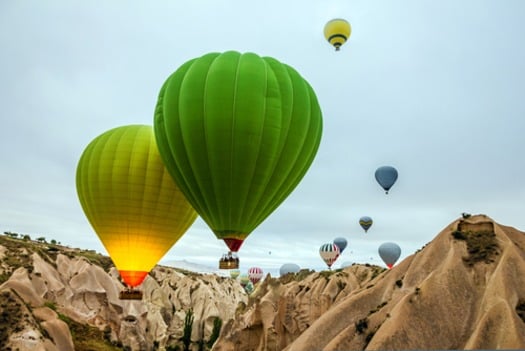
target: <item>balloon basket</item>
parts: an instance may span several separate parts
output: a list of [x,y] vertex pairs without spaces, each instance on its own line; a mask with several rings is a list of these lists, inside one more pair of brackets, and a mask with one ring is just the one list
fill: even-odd
[[130,289],[126,289],[128,290],[124,290],[119,293],[119,298],[122,300],[142,300],[143,295],[142,291],[138,290]]
[[226,270],[233,269],[238,269],[239,267],[239,258],[235,255],[233,255],[230,251],[227,255],[223,255],[219,262],[219,269],[228,269]]
[[239,262],[237,261],[238,262],[233,261],[229,262],[225,262],[221,260],[219,263],[219,269],[238,269],[239,267]]

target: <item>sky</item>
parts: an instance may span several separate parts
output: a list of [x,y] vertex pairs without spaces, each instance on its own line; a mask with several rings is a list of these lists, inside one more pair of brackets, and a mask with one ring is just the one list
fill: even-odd
[[[65,2],[67,1],[0,1],[0,117],[2,134],[0,144],[0,229],[58,241],[65,245],[107,253],[82,212],[75,189],[76,165],[85,147],[98,135],[117,126],[132,124],[153,124],[153,113],[159,90],[165,79],[184,62],[207,53],[233,50],[273,57],[295,68],[310,83],[317,95],[323,114],[323,136],[316,158],[297,188],[246,240],[240,252],[241,272],[256,265],[275,275],[281,265],[290,261],[310,270],[327,269],[319,254],[319,247],[337,237],[347,238],[348,246],[333,267],[350,262],[382,264],[376,249],[383,242],[392,241],[400,244],[403,259],[422,247],[464,212],[485,214],[500,223],[525,231],[525,163],[522,156],[525,146],[525,53],[524,38],[525,2],[518,0],[428,0],[242,1],[238,0],[122,1]],[[215,267],[226,247],[199,218],[161,261],[182,260]],[[331,18],[344,18],[352,24],[352,35],[338,53],[324,40],[323,27]],[[400,177],[387,196],[374,179],[375,168],[385,165],[395,166]],[[362,215],[374,218],[373,227],[365,234],[357,222]]]

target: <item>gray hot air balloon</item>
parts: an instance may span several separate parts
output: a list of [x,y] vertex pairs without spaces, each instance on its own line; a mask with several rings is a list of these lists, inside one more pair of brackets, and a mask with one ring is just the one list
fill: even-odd
[[347,246],[347,241],[345,238],[341,237],[338,237],[334,239],[333,243],[338,246],[341,254]]
[[401,249],[396,243],[388,242],[380,245],[378,249],[378,252],[381,258],[385,263],[389,269],[392,268],[395,263],[399,258],[401,254]]
[[398,177],[398,173],[396,169],[394,167],[390,166],[383,166],[378,168],[375,172],[375,177],[377,181],[387,194],[391,187],[393,186],[396,181]]
[[364,216],[360,218],[359,223],[363,229],[364,229],[366,233],[371,226],[372,226],[373,222],[372,218],[367,216]]
[[300,271],[300,266],[294,263],[284,263],[280,268],[279,273],[280,271],[280,276],[283,276],[290,273],[296,273]]

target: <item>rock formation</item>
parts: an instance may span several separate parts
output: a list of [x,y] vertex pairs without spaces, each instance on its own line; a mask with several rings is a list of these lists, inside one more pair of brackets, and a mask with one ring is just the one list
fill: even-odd
[[445,228],[434,240],[390,270],[378,272],[376,268],[355,265],[334,273],[324,272],[313,274],[304,279],[291,279],[287,281],[268,279],[258,287],[247,308],[225,327],[213,350],[285,350],[289,351],[328,350],[488,349],[525,349],[525,233],[496,223],[484,214],[456,220]]
[[[157,266],[146,279],[141,288],[145,294],[142,300],[119,300],[118,295],[123,288],[115,269],[108,258],[90,251],[74,250],[16,239],[2,238],[0,249],[0,274],[4,281],[0,288],[0,350],[56,350],[60,351],[94,349],[90,343],[98,342],[103,344],[104,349],[111,349],[112,345],[126,346],[131,350],[143,350],[162,349],[166,346],[180,345],[186,315],[191,308],[194,317],[191,339],[194,343],[200,340],[207,341],[212,333],[215,318],[219,318],[225,322],[231,319],[239,302],[246,302],[246,295],[239,283],[229,278],[178,271],[167,267]],[[71,336],[76,327],[78,336],[84,336],[80,341]]]
[[0,350],[79,350],[172,350],[181,345],[189,310],[195,314],[191,331],[192,351],[211,338],[218,317],[224,322],[220,335],[211,350],[218,351],[283,350],[287,351],[332,350],[491,349],[525,349],[525,233],[497,223],[485,215],[463,216],[451,223],[429,243],[390,270],[370,265],[353,265],[340,270],[316,272],[305,270],[278,278],[266,277],[248,298],[238,281],[212,274],[196,274],[157,265],[142,285],[143,301],[119,300],[118,295],[123,286],[109,258],[87,251],[4,237],[0,239]]

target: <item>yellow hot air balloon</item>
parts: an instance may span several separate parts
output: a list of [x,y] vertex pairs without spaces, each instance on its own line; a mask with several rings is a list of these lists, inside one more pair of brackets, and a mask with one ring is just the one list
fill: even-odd
[[343,19],[337,18],[331,20],[325,25],[324,30],[324,35],[326,39],[329,43],[335,47],[336,51],[339,51],[341,46],[347,41],[351,34],[351,27],[350,23]]
[[77,194],[86,216],[109,254],[125,283],[132,289],[142,283],[148,273],[191,225],[197,217],[196,213],[174,182],[162,162],[157,147],[152,127],[143,125],[130,125],[116,128],[108,131],[95,138],[85,149],[79,161],[76,176]]

